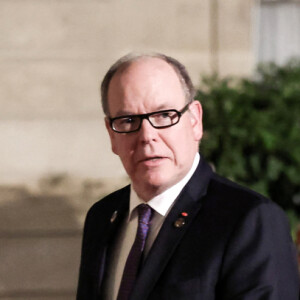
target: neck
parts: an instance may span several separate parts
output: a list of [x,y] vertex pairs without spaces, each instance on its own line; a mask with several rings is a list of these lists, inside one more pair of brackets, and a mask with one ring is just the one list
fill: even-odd
[[133,188],[140,199],[141,199],[146,202],[147,202],[156,196],[164,192],[167,188],[158,187],[156,186],[152,186],[147,184],[135,186],[137,185],[133,184]]

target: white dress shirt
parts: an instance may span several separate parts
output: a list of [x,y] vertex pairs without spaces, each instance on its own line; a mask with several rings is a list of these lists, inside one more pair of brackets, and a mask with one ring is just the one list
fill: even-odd
[[[146,203],[138,197],[131,184],[130,197],[130,204],[128,216],[123,223],[120,234],[117,238],[109,268],[107,283],[105,288],[106,290],[106,300],[116,300],[126,261],[129,253],[134,242],[138,224],[138,216],[136,208],[139,204]],[[153,243],[156,238],[163,223],[175,200],[183,188],[192,176],[195,171],[200,160],[200,156],[198,152],[194,159],[193,165],[185,177],[179,182],[162,193],[149,200],[147,203],[153,210],[153,215],[151,221],[144,251],[144,257],[147,255]]]

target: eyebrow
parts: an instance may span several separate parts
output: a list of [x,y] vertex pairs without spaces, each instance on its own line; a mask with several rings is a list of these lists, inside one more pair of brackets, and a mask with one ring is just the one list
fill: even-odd
[[156,110],[156,111],[165,110],[174,109],[174,107],[169,107],[169,105],[163,104],[162,104],[159,106],[158,107]]
[[115,117],[125,116],[129,115],[133,115],[131,112],[127,111],[118,111]]
[[171,107],[168,105],[163,104],[159,105],[155,110],[149,112],[141,113],[133,113],[129,111],[125,110],[118,111],[115,117],[112,118],[123,116],[131,116],[145,114],[159,111],[164,110],[166,110],[175,109]]

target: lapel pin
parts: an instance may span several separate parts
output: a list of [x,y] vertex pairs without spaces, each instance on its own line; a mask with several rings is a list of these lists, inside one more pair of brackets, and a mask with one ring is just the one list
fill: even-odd
[[118,211],[114,211],[111,217],[110,222],[112,223],[116,220],[118,213]]
[[181,217],[180,217],[174,222],[174,226],[177,228],[179,228],[185,225],[185,219]]
[[181,212],[180,217],[174,222],[174,226],[177,228],[179,228],[185,225],[185,219],[188,215],[188,213],[186,212]]

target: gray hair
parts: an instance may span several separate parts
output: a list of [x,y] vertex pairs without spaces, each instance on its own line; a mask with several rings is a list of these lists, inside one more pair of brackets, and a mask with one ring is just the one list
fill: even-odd
[[101,84],[101,92],[102,108],[105,115],[109,116],[108,101],[108,91],[110,82],[112,78],[118,70],[125,69],[131,64],[135,61],[145,58],[157,58],[161,59],[171,65],[178,76],[182,86],[186,99],[187,103],[194,101],[195,91],[193,84],[189,75],[184,65],[183,65],[177,60],[173,58],[160,53],[148,54],[132,54],[132,53],[118,59],[110,68],[105,75]]

